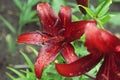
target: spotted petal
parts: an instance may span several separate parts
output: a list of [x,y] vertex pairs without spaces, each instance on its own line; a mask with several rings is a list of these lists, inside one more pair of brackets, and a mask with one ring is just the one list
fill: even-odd
[[85,44],[88,49],[89,52],[91,52],[95,50],[96,50],[103,53],[109,53],[113,52],[115,47],[117,46],[120,41],[120,40],[109,32],[105,30],[97,28],[97,24],[88,24],[90,25],[86,27],[85,32],[86,36],[86,40]]
[[70,42],[74,40],[79,39],[83,34],[86,26],[90,25],[91,24],[95,24],[96,22],[97,21],[88,20],[90,21],[84,20],[83,21],[73,22],[67,26],[70,26],[68,27],[67,27],[65,33],[65,37],[66,37],[68,42]]
[[70,8],[66,6],[61,6],[59,14],[60,20],[61,18],[62,23],[64,26],[65,28],[67,24],[71,23],[71,8]]
[[43,43],[43,44],[48,41],[51,37],[49,35],[41,33],[42,32],[35,31],[37,32],[32,32],[24,33],[18,36],[17,41],[18,42],[23,43],[34,44],[38,44],[36,45],[41,44]]
[[77,60],[78,58],[76,54],[75,53],[73,46],[70,44],[65,44],[62,49],[61,51],[64,58],[68,63],[70,63]]
[[39,78],[43,75],[42,74],[44,67],[45,67],[55,59],[58,54],[58,53],[61,48],[60,44],[57,44],[55,45],[50,44],[45,46],[39,51],[39,54],[35,62],[35,69],[34,67],[35,71],[36,77]]
[[102,55],[97,55],[99,54],[95,55],[92,54],[88,55],[84,57],[83,57],[76,61],[72,63],[68,64],[56,64],[56,68],[57,70],[61,75],[70,77],[71,76],[77,76],[82,74],[90,70],[96,65],[97,65],[98,62],[102,59]]
[[60,24],[58,16],[56,16],[50,5],[47,3],[41,3],[37,5],[37,10],[39,18],[40,19],[43,26],[42,29],[43,27],[43,32],[44,30],[47,34],[48,33],[52,35],[56,35],[58,32],[61,26],[60,25]]
[[[115,59],[118,58],[113,55],[108,55],[106,56],[102,66],[101,67],[97,75],[96,80],[120,80],[120,66],[118,67],[118,65],[117,64],[120,64],[115,62]],[[120,59],[119,59],[120,60]],[[120,61],[119,62],[120,62]]]

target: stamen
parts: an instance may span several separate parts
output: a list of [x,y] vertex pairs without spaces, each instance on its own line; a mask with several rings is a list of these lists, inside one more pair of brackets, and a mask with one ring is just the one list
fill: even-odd
[[56,19],[55,24],[52,26],[56,27],[59,21],[59,19]]
[[108,77],[104,74],[102,74],[102,77],[106,80],[108,80]]

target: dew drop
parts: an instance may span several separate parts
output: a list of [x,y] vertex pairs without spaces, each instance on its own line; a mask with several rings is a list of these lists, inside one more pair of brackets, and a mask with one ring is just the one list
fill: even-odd
[[70,76],[74,75],[72,74],[74,73],[69,73]]
[[77,73],[80,75],[81,73],[82,72]]

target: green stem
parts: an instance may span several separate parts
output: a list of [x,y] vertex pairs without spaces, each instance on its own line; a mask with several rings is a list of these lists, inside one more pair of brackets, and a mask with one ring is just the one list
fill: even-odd
[[20,35],[22,29],[22,25],[21,24],[18,28],[17,36]]

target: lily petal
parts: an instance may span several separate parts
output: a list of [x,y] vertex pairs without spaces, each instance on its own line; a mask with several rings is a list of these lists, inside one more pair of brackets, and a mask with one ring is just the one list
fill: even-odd
[[102,53],[110,53],[114,51],[114,49],[118,44],[120,40],[109,32],[105,30],[97,28],[97,24],[88,24],[90,25],[86,27],[85,32],[86,36],[86,40],[85,44],[87,47],[89,52],[91,52],[95,50],[97,50],[101,52]]
[[67,24],[71,23],[71,17],[72,13],[71,15],[72,11],[71,13],[71,8],[66,6],[61,6],[59,14],[59,16],[65,28]]
[[102,55],[97,55],[99,54],[95,55],[92,54],[88,55],[84,57],[83,57],[76,61],[72,63],[68,64],[56,64],[56,68],[58,72],[59,73],[64,76],[72,77],[73,76],[77,76],[82,74],[88,71],[94,67],[94,66],[98,64],[98,62],[102,59]]
[[83,34],[86,26],[89,26],[91,23],[91,25],[96,24],[96,21],[88,20],[90,21],[84,20],[83,21],[73,22],[69,25],[68,26],[70,27],[66,27],[66,30],[64,34],[65,34],[65,38],[66,37],[68,42],[70,42],[74,40],[79,39]]
[[50,44],[45,46],[39,51],[39,54],[35,62],[35,68],[34,66],[36,77],[39,78],[42,76],[42,72],[44,68],[45,67],[55,59],[58,54],[58,53],[61,48],[60,44],[57,44],[55,45]]
[[[88,7],[88,0],[77,0],[75,1],[79,4],[77,5],[82,5],[86,7]],[[86,11],[83,9],[85,8],[79,7],[83,14],[86,14]]]
[[[116,65],[120,63],[115,64],[117,63],[115,61],[116,57],[113,55],[108,55],[110,56],[106,56],[102,66],[101,67],[97,75],[96,80],[120,80],[120,67],[119,67]],[[120,62],[120,61],[119,60],[119,62]]]
[[51,37],[49,35],[41,33],[42,32],[37,31],[36,32],[32,32],[24,33],[18,36],[17,41],[17,42],[24,43],[33,44],[37,44],[38,45],[43,43],[43,44],[48,41]]
[[[48,33],[52,35],[56,35],[58,32],[60,27],[59,25],[58,24],[60,24],[58,17],[59,16],[56,16],[50,5],[47,3],[41,3],[37,5],[37,10],[39,18],[40,19],[43,26],[43,32],[44,30],[47,34]],[[56,27],[56,25],[58,25],[59,27]]]
[[70,63],[77,60],[78,58],[78,57],[75,53],[73,46],[70,44],[65,44],[62,49],[61,52],[65,60],[69,63]]

